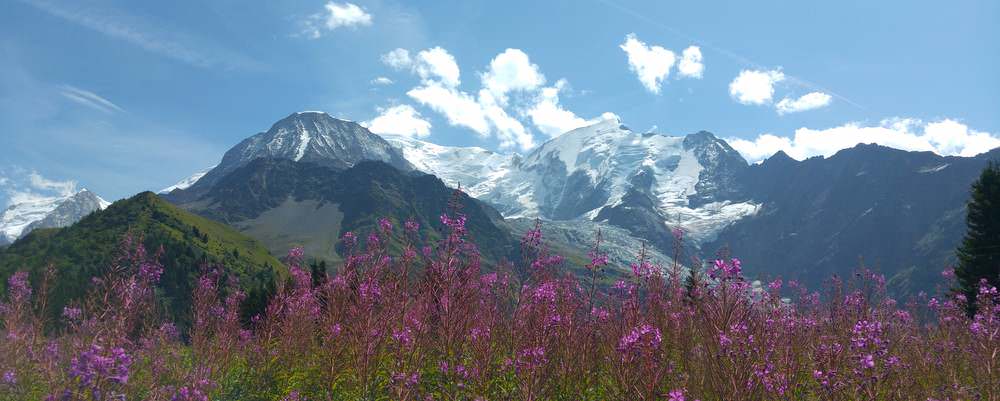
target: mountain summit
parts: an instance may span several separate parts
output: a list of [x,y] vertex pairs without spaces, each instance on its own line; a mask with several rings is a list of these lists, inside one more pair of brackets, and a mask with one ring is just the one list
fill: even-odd
[[219,165],[212,169],[191,186],[193,193],[201,194],[220,179],[235,170],[259,158],[284,159],[300,162],[306,162],[340,170],[349,168],[363,160],[381,161],[404,171],[413,170],[412,166],[399,151],[379,136],[374,134],[355,122],[338,119],[322,112],[296,112],[278,121],[267,131],[247,138],[225,153]]
[[87,189],[84,189],[72,195],[60,197],[42,198],[31,201],[13,204],[0,213],[0,245],[11,243],[38,228],[56,228],[69,226],[91,213],[105,208],[111,204]]
[[[442,177],[462,179],[463,187],[469,194],[494,205],[506,217],[538,217],[549,220],[604,220],[653,241],[663,243],[668,224],[685,228],[696,239],[710,239],[720,228],[755,212],[755,205],[744,201],[736,176],[748,166],[742,156],[724,141],[705,131],[682,137],[632,131],[617,119],[607,119],[593,125],[572,130],[546,142],[522,157],[517,155],[503,156],[475,148],[449,148],[413,140],[391,140],[419,169]],[[459,155],[479,155],[471,166]],[[650,227],[638,229],[634,223],[639,220]]]

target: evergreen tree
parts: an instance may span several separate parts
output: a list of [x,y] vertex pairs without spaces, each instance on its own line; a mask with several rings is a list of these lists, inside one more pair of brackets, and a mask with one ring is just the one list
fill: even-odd
[[973,308],[980,280],[985,279],[993,286],[1000,286],[1000,164],[991,162],[972,186],[971,197],[967,207],[967,232],[957,252],[959,262],[955,272],[961,292],[968,297],[970,308]]

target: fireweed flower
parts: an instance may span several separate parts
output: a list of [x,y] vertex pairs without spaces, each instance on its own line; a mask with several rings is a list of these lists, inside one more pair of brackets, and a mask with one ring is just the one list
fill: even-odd
[[420,224],[414,220],[410,219],[412,220],[407,220],[404,224],[404,228],[406,232],[411,233],[415,233],[419,232]]
[[391,233],[393,229],[393,225],[390,219],[385,217],[381,217],[378,221],[378,227],[383,233],[387,235]]
[[593,250],[588,252],[588,255],[591,259],[591,263],[587,265],[587,269],[600,269],[608,264],[608,256],[606,253],[602,253]]
[[721,260],[715,260],[712,267],[709,271],[709,277],[713,279],[724,280],[741,278],[741,262],[738,258],[733,258],[729,261]]
[[78,308],[67,306],[63,308],[62,315],[67,321],[72,322],[78,322],[82,315],[82,311]]
[[629,361],[640,355],[652,354],[658,349],[662,341],[662,336],[659,329],[648,324],[644,324],[634,328],[619,340],[618,350],[621,355],[623,360]]
[[514,362],[515,369],[519,371],[530,371],[539,368],[548,362],[545,349],[544,347],[539,346],[521,350],[517,355],[517,359]]
[[656,266],[646,261],[641,262],[636,264],[636,263],[631,264],[631,269],[635,277],[642,279],[647,279],[652,277],[656,274],[658,270]]
[[366,302],[373,302],[377,300],[381,295],[381,289],[378,284],[378,283],[372,280],[368,280],[360,284],[358,288],[360,298]]
[[341,241],[344,247],[349,249],[354,247],[357,243],[357,239],[356,235],[352,232],[348,231],[343,234],[341,238]]
[[28,273],[25,271],[18,271],[8,278],[8,291],[10,302],[14,304],[26,301],[31,297],[32,290],[28,281]]
[[101,346],[94,344],[91,348],[72,358],[69,370],[70,377],[78,379],[83,387],[92,389],[101,383],[106,381],[112,383],[127,384],[129,376],[129,369],[132,363],[132,359],[122,348],[116,347],[107,352]]

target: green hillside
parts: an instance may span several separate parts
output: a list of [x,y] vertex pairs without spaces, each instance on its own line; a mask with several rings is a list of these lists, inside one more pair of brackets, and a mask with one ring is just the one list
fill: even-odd
[[113,259],[120,240],[129,232],[141,237],[148,251],[154,252],[162,246],[165,252],[161,260],[165,268],[157,291],[165,312],[172,318],[186,320],[192,289],[203,266],[222,265],[228,274],[237,278],[240,286],[248,293],[249,309],[262,308],[268,294],[274,290],[276,279],[285,275],[284,266],[256,241],[224,225],[187,212],[170,204],[151,192],[144,192],[126,200],[119,201],[102,211],[96,212],[67,228],[37,230],[4,249],[0,249],[0,276],[5,286],[7,277],[17,270],[29,270],[36,281],[45,267],[51,264],[57,269],[58,275],[49,305],[54,314],[69,301],[86,293],[92,277],[100,275]]

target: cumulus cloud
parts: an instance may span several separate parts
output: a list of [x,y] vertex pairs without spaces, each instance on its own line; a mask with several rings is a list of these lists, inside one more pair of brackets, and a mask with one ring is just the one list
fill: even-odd
[[372,24],[372,16],[363,9],[357,5],[352,3],[345,3],[327,2],[324,11],[310,16],[305,22],[306,29],[305,33],[312,38],[318,38],[322,36],[324,31],[332,31],[341,27],[354,28],[362,26],[368,26]]
[[530,91],[535,90],[544,85],[546,80],[539,67],[531,62],[527,54],[521,50],[508,48],[504,52],[499,54],[490,62],[488,70],[481,75],[483,87],[491,92],[494,97],[505,104],[507,93],[517,90],[522,91]]
[[638,39],[633,32],[626,36],[625,42],[619,46],[627,55],[629,67],[637,76],[639,80],[647,90],[655,94],[660,94],[662,81],[667,78],[676,61],[676,57],[673,52],[660,46],[650,46]]
[[434,47],[419,52],[413,57],[408,50],[400,48],[395,49],[381,56],[381,62],[397,70],[409,70],[416,74],[425,82],[435,81],[449,87],[457,87],[460,83],[460,70],[454,57],[446,50],[440,47]]
[[371,120],[360,123],[374,133],[379,134],[401,135],[401,136],[422,138],[430,135],[431,123],[422,117],[412,106],[403,104],[387,108],[379,108],[379,115]]
[[99,111],[110,114],[117,112],[124,112],[122,108],[108,100],[92,92],[64,84],[60,89],[60,93],[63,97],[83,106]]
[[400,48],[397,48],[386,53],[381,56],[381,61],[385,64],[397,70],[401,70],[411,68],[413,61],[408,50]]
[[799,112],[824,107],[830,104],[832,100],[831,96],[822,92],[811,92],[796,99],[788,98],[784,98],[776,104],[776,109],[779,114],[783,114]]
[[972,129],[958,121],[947,119],[927,123],[914,119],[897,119],[884,120],[877,125],[864,125],[857,123],[849,123],[841,126],[824,129],[798,128],[791,138],[765,133],[752,140],[734,138],[728,139],[731,146],[738,151],[751,163],[764,160],[780,150],[799,160],[815,156],[828,157],[843,149],[851,148],[858,144],[876,144],[909,151],[931,151],[941,155],[952,156],[974,156],[1000,146],[1000,136]]
[[394,81],[387,77],[382,76],[374,78],[370,82],[371,84],[378,85],[390,85],[394,83]]
[[490,122],[495,129],[499,140],[501,148],[512,148],[516,146],[524,150],[529,149],[535,146],[532,134],[526,129],[520,121],[508,114],[491,92],[484,88],[479,91],[478,101]]
[[559,94],[567,85],[566,80],[558,80],[554,86],[543,88],[538,94],[534,104],[526,113],[538,130],[550,137],[554,137],[574,129],[594,124],[602,120],[617,119],[617,115],[607,112],[594,119],[585,119],[566,109],[560,103]]
[[444,49],[440,47],[429,48],[418,53],[413,67],[418,75],[424,80],[433,80],[438,81],[449,87],[457,87],[460,83],[460,70],[454,57]]
[[742,104],[753,105],[763,105],[771,102],[773,98],[775,89],[775,84],[785,79],[784,74],[779,70],[769,70],[765,71],[757,70],[742,70],[736,78],[730,83],[729,88],[731,97]]
[[534,134],[527,123],[531,123],[537,129],[551,136],[598,121],[583,119],[560,105],[558,95],[567,85],[565,80],[559,80],[554,86],[545,87],[547,80],[537,65],[532,63],[529,56],[520,49],[508,49],[496,55],[479,75],[481,82],[480,90],[471,94],[460,89],[460,70],[454,57],[443,48],[437,47],[417,52],[415,56],[405,49],[395,49],[381,56],[382,62],[395,69],[408,71],[420,77],[420,84],[406,92],[416,102],[442,115],[450,125],[471,129],[483,138],[496,137],[501,148],[516,148],[527,150],[535,146]]
[[440,83],[429,82],[408,91],[407,95],[423,105],[443,115],[451,125],[465,127],[471,129],[482,137],[488,137],[491,131],[485,112],[477,100],[469,95],[454,88],[445,86]]
[[682,52],[682,56],[678,64],[678,71],[681,76],[700,79],[703,76],[704,66],[702,62],[702,54],[699,47],[695,46],[690,46]]

